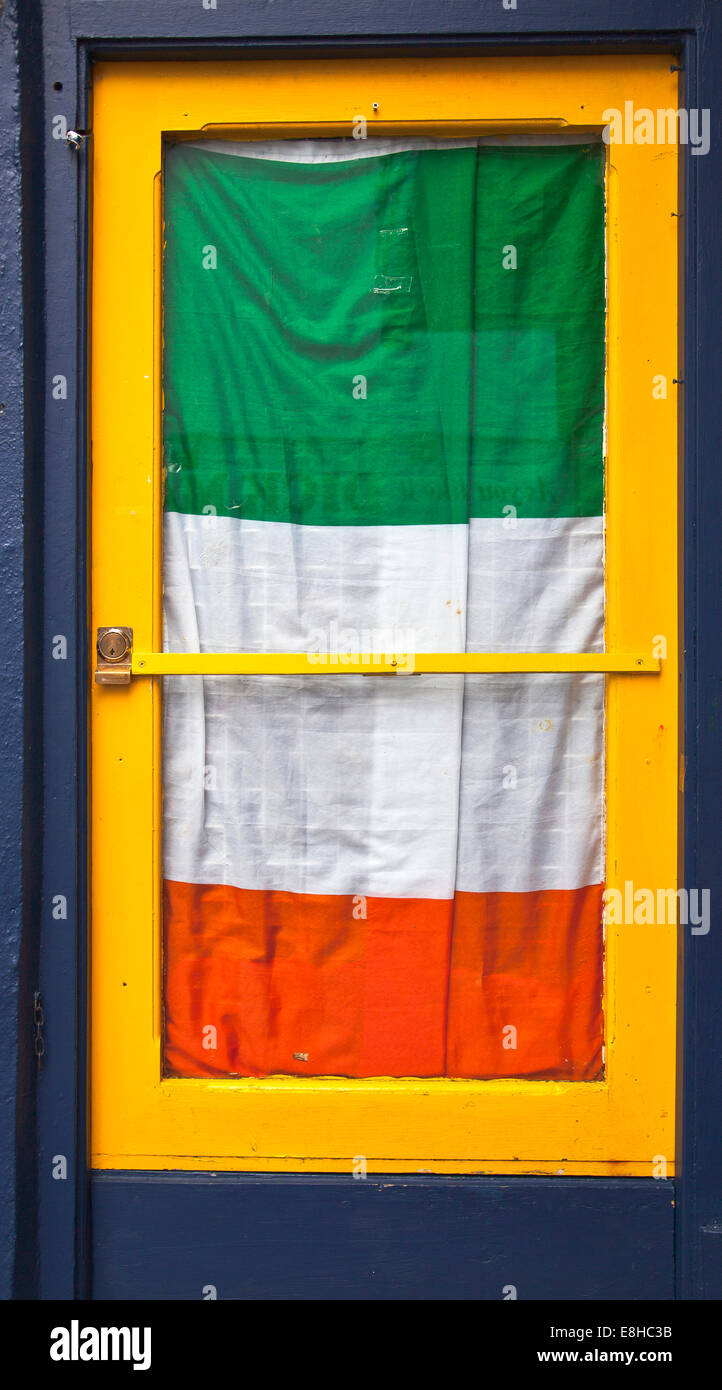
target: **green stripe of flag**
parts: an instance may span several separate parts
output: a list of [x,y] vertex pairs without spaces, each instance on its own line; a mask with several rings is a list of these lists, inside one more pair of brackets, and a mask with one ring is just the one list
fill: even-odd
[[170,510],[319,525],[429,524],[500,515],[512,504],[522,516],[600,515],[603,503],[602,429],[604,396],[604,156],[602,147],[476,147],[418,150],[325,164],[303,164],[226,155],[180,144],[169,149],[165,163],[164,355],[166,507]]

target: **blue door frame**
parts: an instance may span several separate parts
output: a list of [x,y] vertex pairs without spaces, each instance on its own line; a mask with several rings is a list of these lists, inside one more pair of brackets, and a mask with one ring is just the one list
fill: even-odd
[[[7,0],[0,21],[0,156],[8,172],[10,199],[0,230],[0,368],[4,379],[0,417],[0,472],[7,532],[0,559],[3,586],[0,728],[4,752],[0,876],[6,912],[0,932],[0,1078],[3,1112],[16,1117],[0,1163],[0,1295],[39,1298],[199,1298],[210,1280],[221,1298],[501,1298],[510,1283],[521,1298],[710,1299],[722,1297],[722,861],[718,825],[722,783],[722,561],[717,519],[722,516],[722,332],[722,104],[722,3],[707,0],[519,0],[515,10],[496,0],[221,0],[210,10],[199,0]],[[85,152],[58,138],[58,114],[76,131],[90,130],[93,58],[414,52],[638,52],[656,48],[678,52],[686,107],[711,109],[711,152],[682,160],[680,212],[684,220],[683,382],[684,708],[685,747],[683,884],[711,890],[711,931],[681,940],[678,1177],[674,1180],[404,1177],[355,1183],[337,1175],[88,1174],[86,1161],[87,899],[86,778],[87,184]],[[51,382],[60,374],[68,382],[65,399],[54,399]]]

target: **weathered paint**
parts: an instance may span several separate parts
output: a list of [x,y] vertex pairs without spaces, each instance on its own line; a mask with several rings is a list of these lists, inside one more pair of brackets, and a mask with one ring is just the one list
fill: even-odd
[[149,1175],[102,1174],[93,1181],[93,1220],[96,1243],[95,1297],[114,1299],[201,1299],[211,1283],[218,1299],[360,1300],[614,1300],[670,1299],[673,1295],[673,1183],[630,1179],[455,1178],[405,1177],[395,1181],[333,1177]]
[[[322,43],[326,50],[344,48],[355,37],[368,50],[394,42],[412,50],[417,43],[494,43],[517,53],[525,41],[536,53],[584,38],[597,47],[640,51],[657,42],[680,44],[689,105],[712,108],[712,150],[706,158],[685,160],[685,417],[685,758],[685,882],[712,889],[713,921],[709,936],[685,939],[684,1091],[679,1093],[683,1136],[677,1247],[680,1297],[722,1296],[720,1245],[722,1169],[719,1147],[722,944],[716,905],[722,893],[719,832],[722,732],[714,715],[722,674],[720,603],[722,564],[717,522],[722,510],[722,475],[717,465],[722,414],[719,391],[722,369],[718,306],[722,297],[719,190],[722,185],[722,113],[715,100],[722,61],[722,12],[713,0],[530,0],[507,13],[496,0],[457,0],[441,8],[435,0],[402,0],[392,8],[372,0],[347,5],[336,0],[255,0],[206,11],[194,0],[82,0],[66,5],[49,0],[43,5],[45,85],[55,110],[54,81],[63,80],[67,108],[83,128],[83,85],[88,54],[188,56],[213,43],[258,51]],[[46,1200],[40,1235],[44,1293],[72,1290],[82,1265],[83,1143],[75,1122],[82,1105],[84,1039],[80,1018],[80,1067],[75,1064],[75,944],[84,940],[82,916],[69,915],[60,968],[45,971],[49,1050],[40,1118],[41,1140],[52,1155],[59,1132],[80,1145],[78,1205]],[[27,861],[35,865],[41,831],[32,766],[42,766],[36,741],[14,741],[18,755],[5,765],[3,810],[9,837],[0,844],[3,897],[15,914],[2,948],[7,981],[2,1020],[4,1112],[14,1104],[16,956],[20,943],[16,841],[25,775]],[[30,325],[74,340],[78,215],[78,180],[84,177],[82,160],[68,159],[44,184],[41,152],[28,150],[29,181],[50,206],[49,264],[65,271],[68,292],[50,273],[44,315],[29,305]],[[84,567],[84,530],[76,531],[78,434],[58,435],[55,420],[48,429],[44,455],[62,478],[60,515],[47,512],[48,541],[60,534],[60,569],[48,568],[56,587],[71,592]],[[45,839],[75,845],[83,829],[73,788],[76,710],[61,701],[47,727],[60,752],[47,784]],[[117,1211],[125,1229],[124,1244],[112,1246],[120,1261],[154,1263],[166,1247],[164,1234],[154,1232],[121,1177]],[[23,366],[17,326],[21,321],[13,211],[19,194],[15,176],[0,236],[12,291],[2,306],[11,321],[8,369],[19,384]],[[3,609],[5,699],[16,730],[24,689],[16,613],[7,603]],[[17,540],[22,453],[16,428],[0,455],[5,516]],[[23,1065],[17,1092],[17,1134],[26,1185],[33,1094]],[[198,1251],[202,1250],[207,1210],[185,1175],[181,1219]],[[41,530],[29,488],[26,597],[30,619],[39,593],[35,550]],[[16,14],[15,0],[7,0],[0,35],[8,83],[3,82],[3,100],[15,101],[16,42],[6,16]],[[38,43],[25,43],[28,128],[46,114],[31,85],[39,80]],[[29,407],[31,476],[37,478],[42,450],[34,446],[44,395],[32,380]],[[42,290],[42,257],[26,225],[29,300]],[[32,999],[32,941],[36,941],[40,915],[29,887],[24,903],[30,924],[25,1003]],[[298,1202],[286,1217],[310,1241],[318,1224],[317,1212]],[[180,1180],[147,1176],[151,1209],[167,1213],[164,1195]],[[3,1148],[1,1197],[12,1196],[15,1138],[11,1133]],[[20,1269],[32,1264],[34,1245],[31,1225],[20,1228]],[[21,578],[20,551],[12,545],[6,556],[15,593]],[[609,1276],[620,1254],[611,1238],[598,1255]],[[40,0],[22,0],[26,39],[40,9]],[[669,1268],[662,1221],[656,1221],[656,1259]],[[658,1287],[647,1263],[639,1269],[646,1296],[656,1297]],[[5,1274],[12,1259],[9,1227],[2,1230]],[[522,1204],[516,1208],[543,1240],[545,1230]],[[18,1204],[22,1214],[33,1202],[27,1185]],[[539,1245],[528,1244],[527,1264],[533,1269]],[[590,1198],[599,1179],[585,1179],[581,1185]],[[11,133],[10,169],[17,169],[17,150]],[[39,689],[31,664],[27,689]],[[82,948],[79,952],[81,999],[83,995]],[[30,1029],[19,1032],[26,1052]],[[82,85],[76,105],[76,72]]]
[[2,593],[2,679],[0,683],[0,733],[4,775],[0,830],[0,899],[3,904],[0,935],[0,1110],[3,1117],[0,1177],[0,1298],[10,1298],[13,1288],[28,1297],[35,1287],[36,1174],[34,1161],[36,1064],[33,1052],[32,1003],[37,980],[40,897],[36,855],[42,779],[40,649],[42,542],[40,444],[39,355],[43,277],[39,221],[42,205],[37,149],[38,73],[30,55],[40,47],[38,3],[8,0],[0,9],[0,163],[4,193],[0,240],[0,489],[3,501],[3,543],[0,552],[0,589]]
[[[4,597],[3,638],[6,648],[5,678],[0,685],[0,755],[5,766],[14,767],[23,741],[23,425],[23,359],[22,342],[20,100],[20,82],[16,7],[10,2],[0,13],[0,156],[7,207],[0,229],[0,374],[2,402],[0,417],[0,452],[5,533],[0,554],[0,583]],[[22,931],[22,866],[18,850],[22,840],[23,800],[21,777],[12,776],[3,796],[0,829],[0,877],[4,906],[0,931],[0,1107],[4,1116],[13,1113],[18,1065],[18,1040],[15,1022],[18,1012],[18,968]],[[7,1299],[11,1293],[15,1244],[15,1156],[11,1149],[0,1166],[0,1296]]]
[[[368,1079],[358,1082],[286,1077],[227,1081],[162,1079],[156,1002],[160,969],[158,683],[133,678],[129,687],[94,686],[92,701],[93,777],[93,956],[92,1162],[102,1168],[348,1169],[353,1153],[364,1153],[373,1172],[388,1166],[462,1172],[538,1171],[538,1165],[567,1162],[575,1173],[615,1170],[656,1176],[660,1154],[674,1173],[675,927],[608,926],[606,967],[607,1073],[603,1082]],[[569,123],[602,127],[604,111],[634,97],[635,108],[666,108],[677,98],[669,53],[643,57],[480,59],[388,60],[381,73],[374,59],[327,64],[306,60],[234,64],[100,63],[94,73],[92,380],[94,460],[92,491],[93,574],[91,628],[118,621],[132,625],[141,654],[158,648],[160,458],[157,451],[160,392],[152,290],[159,274],[159,226],[154,222],[152,193],[164,130],[191,131],[226,120],[243,90],[243,118],[256,129],[276,120],[292,134],[299,111],[321,123],[351,121],[379,95],[388,131],[415,121],[529,120],[551,111]],[[663,402],[653,399],[651,361],[672,380],[677,374],[677,150],[615,146],[608,179],[610,293],[608,323],[607,644],[609,651],[642,651],[656,633],[670,633],[661,673],[611,677],[607,696],[607,883],[674,884],[677,866],[677,597],[676,572],[677,400],[673,390]],[[105,893],[120,848],[127,898]],[[135,109],[136,143],[127,142],[127,110]]]

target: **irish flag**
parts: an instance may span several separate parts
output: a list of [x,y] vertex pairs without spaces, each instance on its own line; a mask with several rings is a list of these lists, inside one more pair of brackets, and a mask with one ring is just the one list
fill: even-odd
[[352,140],[170,145],[164,169],[164,601],[166,650],[208,652],[314,651],[319,672],[311,676],[171,677],[164,684],[165,1070],[180,1077],[296,1075],[597,1078],[602,1072],[602,949],[604,678],[596,675],[362,676],[324,673],[323,655],[347,651],[449,652],[596,651],[603,646],[604,162],[602,145]]

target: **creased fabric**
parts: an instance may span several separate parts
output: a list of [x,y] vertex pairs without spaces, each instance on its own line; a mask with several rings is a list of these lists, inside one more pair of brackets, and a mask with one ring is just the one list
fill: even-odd
[[[486,147],[478,142],[353,150],[351,141],[244,151],[179,144],[165,162],[164,637],[167,650],[204,651],[548,651],[602,650],[604,628],[603,490],[604,292],[603,154],[597,146]],[[319,676],[168,678],[164,683],[165,1068],[171,1075],[403,1075],[593,1077],[601,1073],[604,681],[600,676]]]

